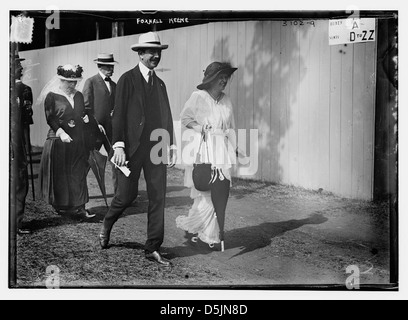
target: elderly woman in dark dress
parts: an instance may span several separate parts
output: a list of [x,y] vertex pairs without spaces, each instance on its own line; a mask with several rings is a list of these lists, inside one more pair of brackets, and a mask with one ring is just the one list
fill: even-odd
[[82,93],[76,90],[77,82],[82,79],[82,66],[65,65],[57,67],[57,76],[55,80],[55,84],[45,96],[44,104],[46,120],[50,128],[44,145],[40,167],[40,192],[43,199],[54,207],[58,214],[69,214],[83,218],[91,218],[95,216],[89,213],[85,206],[89,199],[86,178],[89,166],[87,161],[89,153],[85,141],[84,131],[90,121],[89,116],[85,114],[84,99]]

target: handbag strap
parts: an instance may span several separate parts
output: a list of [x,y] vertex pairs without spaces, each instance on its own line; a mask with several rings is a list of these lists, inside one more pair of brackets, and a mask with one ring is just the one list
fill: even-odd
[[206,146],[207,154],[207,159],[209,163],[209,157],[208,146],[206,136],[206,134],[203,130],[201,134],[201,139],[198,151],[196,156],[196,160],[195,163],[199,163],[201,154],[201,147],[203,142],[205,142]]

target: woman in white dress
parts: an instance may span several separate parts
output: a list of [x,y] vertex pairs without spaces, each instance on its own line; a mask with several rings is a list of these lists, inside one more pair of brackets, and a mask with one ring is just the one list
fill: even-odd
[[233,109],[230,99],[223,92],[232,74],[238,68],[233,68],[229,63],[213,62],[206,68],[203,81],[197,87],[199,91],[194,91],[181,112],[181,122],[184,129],[189,129],[194,137],[194,152],[198,151],[203,131],[206,135],[207,147],[204,142],[201,149],[201,160],[209,160],[215,173],[211,186],[211,190],[205,192],[197,190],[194,186],[192,178],[193,163],[185,164],[185,171],[184,186],[191,188],[190,196],[194,201],[188,215],[178,216],[175,221],[178,227],[194,235],[191,239],[194,243],[199,239],[213,247],[215,243],[221,243],[221,251],[224,251],[224,225],[225,211],[228,200],[231,182],[231,171],[236,155]]

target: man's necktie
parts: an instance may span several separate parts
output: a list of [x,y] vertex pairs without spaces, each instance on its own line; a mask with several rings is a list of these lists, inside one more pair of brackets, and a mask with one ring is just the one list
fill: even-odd
[[153,84],[153,72],[151,69],[148,74],[148,82],[149,88],[152,88]]
[[107,87],[109,91],[110,92],[111,92],[110,81],[110,77],[106,77],[105,76],[104,81],[107,82]]

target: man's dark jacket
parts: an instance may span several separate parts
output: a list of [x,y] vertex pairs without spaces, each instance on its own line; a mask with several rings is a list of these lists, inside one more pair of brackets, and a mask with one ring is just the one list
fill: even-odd
[[99,73],[86,80],[82,92],[84,96],[85,108],[90,109],[90,114],[93,115],[98,122],[100,124],[104,127],[110,140],[111,136],[111,114],[114,108],[115,99],[116,85],[111,79],[110,84],[111,91],[109,92],[104,80]]
[[[112,120],[113,135],[112,140],[112,145],[119,141],[125,142],[125,149],[128,159],[132,158],[141,143],[141,138],[145,122],[145,102],[144,79],[141,73],[138,64],[136,67],[128,71],[121,76],[117,84],[115,102],[115,107]],[[169,137],[168,145],[173,145],[173,121],[169,102],[166,87],[163,81],[154,74],[154,80],[158,85],[158,98],[160,106],[162,124],[162,128],[167,130]]]

